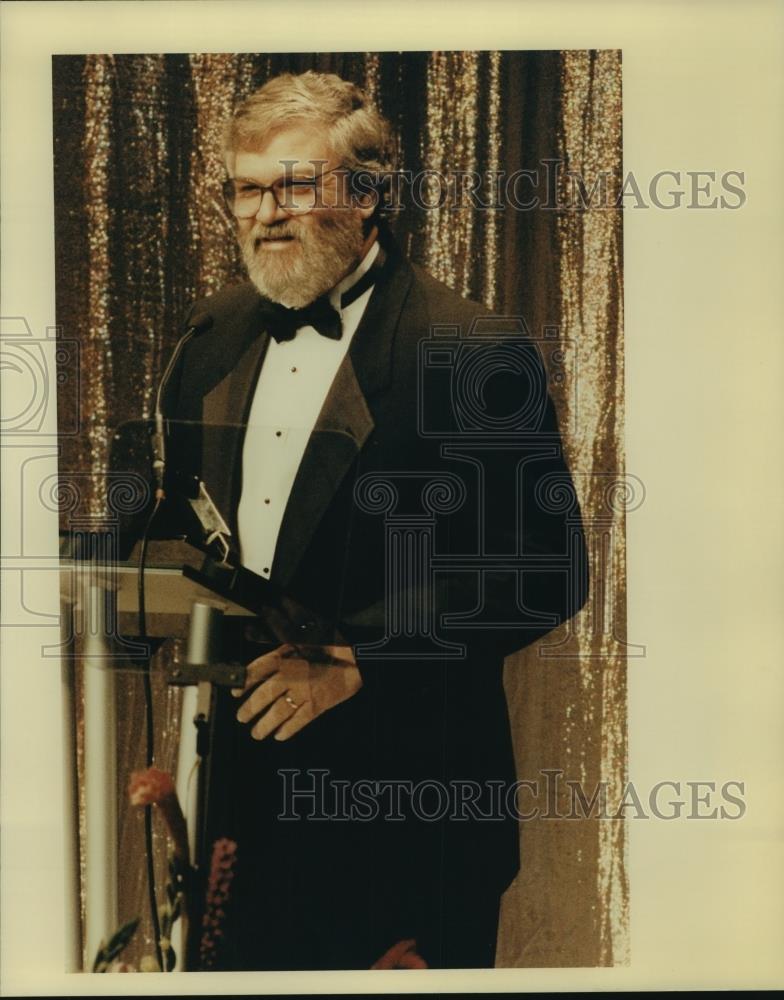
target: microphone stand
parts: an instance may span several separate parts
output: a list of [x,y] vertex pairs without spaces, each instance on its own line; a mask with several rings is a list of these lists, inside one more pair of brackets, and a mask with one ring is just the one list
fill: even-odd
[[185,333],[177,343],[159,384],[156,399],[154,419],[155,427],[152,437],[153,463],[152,468],[156,486],[155,499],[166,499],[164,483],[166,464],[165,424],[163,410],[163,394],[173,371],[185,347],[195,336],[209,329],[213,324],[213,318],[208,314],[204,313],[196,316],[190,324]]

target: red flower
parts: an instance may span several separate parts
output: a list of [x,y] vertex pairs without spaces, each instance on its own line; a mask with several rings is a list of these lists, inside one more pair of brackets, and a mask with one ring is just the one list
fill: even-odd
[[152,767],[142,771],[134,772],[131,776],[129,786],[129,797],[131,805],[136,806],[157,805],[160,809],[172,838],[175,858],[187,865],[189,858],[187,826],[178,798],[172,776],[167,772]]
[[427,969],[428,965],[416,951],[416,941],[412,939],[406,939],[398,942],[394,945],[378,960],[371,966],[372,970],[407,969]]
[[160,804],[163,799],[176,794],[174,783],[170,773],[151,767],[144,771],[134,772],[131,776],[129,787],[129,796],[131,805],[138,806],[143,806],[155,804]]

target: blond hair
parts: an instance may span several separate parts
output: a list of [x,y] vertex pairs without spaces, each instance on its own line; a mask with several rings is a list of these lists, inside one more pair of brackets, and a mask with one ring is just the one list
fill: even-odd
[[388,174],[393,168],[393,140],[389,123],[378,111],[366,93],[355,84],[336,75],[309,70],[301,74],[284,73],[271,79],[242,102],[226,124],[223,137],[224,154],[250,149],[258,145],[276,130],[298,124],[321,124],[327,129],[330,145],[343,164],[353,171],[366,171],[373,174]]

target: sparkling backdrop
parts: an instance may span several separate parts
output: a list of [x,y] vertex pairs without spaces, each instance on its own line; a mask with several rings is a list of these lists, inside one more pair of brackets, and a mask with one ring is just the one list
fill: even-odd
[[474,212],[469,205],[457,208],[457,198],[444,200],[446,192],[439,179],[451,172],[475,171],[477,166],[476,136],[478,103],[478,53],[445,53],[434,53],[428,69],[426,107],[427,111],[426,130],[422,136],[421,155],[429,170],[438,171],[437,175],[429,175],[424,198],[417,199],[427,207],[425,238],[425,265],[432,274],[465,296],[477,298],[472,286],[472,254],[475,231],[473,220]]
[[[78,514],[97,517],[107,514],[107,464],[112,435],[120,424],[151,414],[158,379],[191,301],[243,276],[238,255],[220,203],[220,126],[236,102],[274,74],[311,68],[339,73],[367,87],[395,128],[401,170],[482,171],[479,196],[490,206],[497,178],[559,158],[591,183],[604,170],[617,190],[621,174],[621,73],[619,52],[465,52],[54,56],[56,251],[58,324],[81,345],[81,433],[61,441],[61,475],[90,470]],[[523,317],[533,336],[545,337],[551,386],[592,546],[592,598],[559,649],[532,647],[507,661],[506,684],[521,779],[538,777],[542,769],[564,769],[564,780],[606,781],[616,797],[626,780],[625,577],[624,515],[640,498],[618,484],[623,471],[622,227],[619,211],[522,210],[438,205],[442,183],[431,174],[421,193],[435,207],[423,212],[406,199],[392,222],[405,252],[451,286],[502,313]],[[536,820],[522,825],[523,870],[504,900],[497,962],[499,966],[591,966],[627,962],[628,908],[623,822]],[[120,816],[121,919],[144,915],[135,956],[151,949],[146,912],[140,814],[123,807]],[[119,691],[119,756],[128,770],[142,765],[143,707],[138,678],[124,676]],[[158,766],[173,769],[176,759],[180,698],[156,684]],[[61,398],[62,421],[73,421],[72,403]],[[164,845],[155,843],[162,878]],[[563,175],[556,191],[569,193]]]
[[[563,212],[557,220],[561,263],[562,339],[565,354],[579,370],[577,406],[571,397],[565,408],[565,422],[575,429],[567,444],[571,468],[575,470],[581,502],[591,522],[593,538],[601,538],[603,566],[595,568],[593,591],[602,586],[604,593],[596,603],[605,609],[601,629],[594,628],[587,613],[578,617],[581,699],[601,721],[601,730],[593,740],[596,750],[580,759],[580,776],[587,784],[606,783],[612,800],[621,801],[625,776],[626,738],[625,562],[624,515],[639,499],[618,483],[624,471],[623,430],[624,410],[621,255],[621,231],[617,212],[597,209],[584,212]],[[563,63],[563,92],[560,149],[567,169],[584,178],[589,188],[603,170],[610,172],[607,196],[614,204],[622,185],[621,142],[621,77],[620,52],[565,52]],[[605,905],[599,915],[600,961],[628,962],[628,941],[621,931],[628,921],[628,886],[625,873],[625,825],[618,822],[603,822],[598,825],[597,891]],[[560,191],[566,201],[569,194],[564,185]]]

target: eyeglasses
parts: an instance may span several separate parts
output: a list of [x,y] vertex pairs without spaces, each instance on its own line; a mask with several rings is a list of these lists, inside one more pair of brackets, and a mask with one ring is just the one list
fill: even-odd
[[250,179],[238,178],[230,178],[224,182],[222,190],[228,210],[236,217],[242,219],[252,218],[258,213],[265,193],[271,191],[277,206],[289,214],[303,214],[312,211],[319,203],[319,186],[326,176],[343,168],[341,164],[336,167],[322,173],[313,178],[307,178],[284,176],[268,186],[262,185]]

